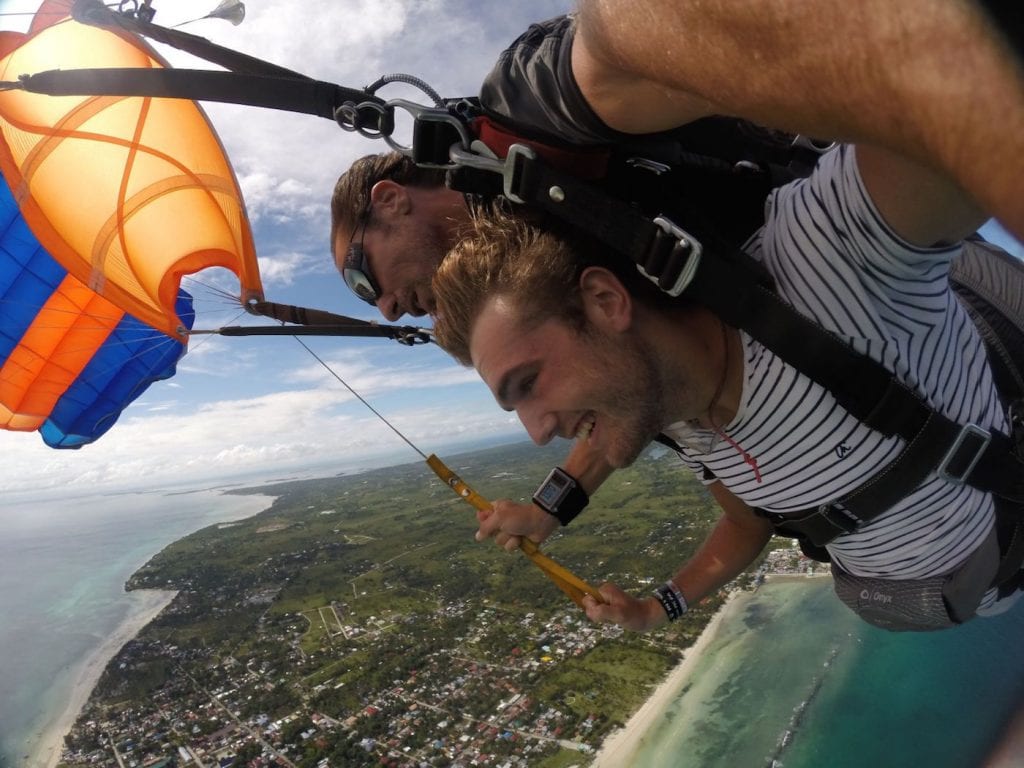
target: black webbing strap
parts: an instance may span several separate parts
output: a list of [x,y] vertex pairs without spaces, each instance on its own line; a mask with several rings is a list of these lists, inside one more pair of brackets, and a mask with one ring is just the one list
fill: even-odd
[[245,305],[246,310],[250,313],[275,319],[284,322],[302,325],[334,325],[339,324],[369,326],[380,327],[376,322],[361,320],[325,311],[268,301],[252,301]]
[[428,330],[412,326],[387,325],[336,314],[320,310],[273,302],[259,301],[246,304],[246,308],[250,313],[267,317],[286,323],[295,324],[288,326],[231,326],[218,329],[217,333],[226,336],[280,335],[309,335],[389,338],[410,345],[430,342],[432,338]]
[[204,38],[178,30],[166,28],[107,8],[98,0],[76,0],[71,15],[78,22],[111,30],[116,33],[140,35],[172,46],[225,68],[228,72],[166,68],[160,69],[125,68],[83,69],[24,74],[19,79],[21,88],[30,92],[54,96],[77,95],[82,96],[99,95],[161,97],[240,104],[314,115],[338,121],[337,109],[349,102],[347,120],[354,120],[362,129],[389,135],[393,128],[393,118],[381,99],[364,91],[315,80],[293,70],[212,43]]
[[652,241],[661,229],[648,218],[630,206],[612,197],[593,185],[579,180],[567,173],[550,167],[547,163],[526,154],[516,154],[508,185],[512,197],[551,213],[587,233],[639,264],[647,261]]
[[994,579],[994,585],[1000,586],[1000,598],[1024,586],[1024,512],[1024,506],[996,498],[995,502],[996,526],[1001,555],[999,568]]
[[505,193],[512,199],[544,210],[602,242],[638,265],[663,290],[676,297],[685,287],[679,277],[699,242],[681,230],[671,232],[628,204],[613,197],[591,184],[578,180],[569,174],[553,168],[528,154],[515,154],[512,166],[506,173]]
[[360,91],[321,81],[204,70],[120,68],[54,70],[20,77],[21,87],[30,92],[54,96],[79,95],[97,95],[163,97],[241,104],[315,115],[334,120],[336,109],[347,101],[359,103],[384,103]]
[[750,257],[738,254],[728,259],[704,258],[686,294],[711,309],[727,323],[744,330],[792,366],[827,389],[845,410],[863,423],[887,436],[899,436],[906,442],[899,456],[876,476],[841,499],[805,513],[781,515],[763,512],[781,534],[804,538],[818,547],[874,518],[901,500],[934,470],[950,479],[1024,504],[1024,463],[1015,457],[1012,440],[1004,435],[961,426],[935,411],[879,363],[859,353],[835,335],[800,314],[760,281],[752,266],[741,263]]
[[174,47],[234,72],[300,79],[309,79],[305,75],[286,68],[213,43],[205,38],[183,31],[164,27],[126,14],[115,12],[98,0],[76,0],[72,10],[72,17],[80,23],[107,29],[128,31]]
[[266,336],[313,336],[387,338],[408,346],[430,343],[432,339],[428,330],[411,326],[390,326],[386,325],[372,326],[363,325],[358,321],[326,325],[296,326],[279,326],[275,325],[259,326],[225,326],[212,331],[202,331],[228,337]]

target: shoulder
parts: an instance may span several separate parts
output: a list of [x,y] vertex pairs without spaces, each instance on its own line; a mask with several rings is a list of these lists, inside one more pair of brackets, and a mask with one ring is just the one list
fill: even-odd
[[483,82],[480,93],[480,102],[487,114],[500,122],[513,125],[531,138],[559,141],[585,145],[604,144],[615,140],[618,134],[607,127],[594,112],[581,92],[572,68],[572,49],[575,32],[574,15],[564,15],[533,25],[502,52],[494,66]]
[[876,203],[862,175],[858,155],[861,150],[851,145],[842,145],[823,156],[810,176],[780,188],[769,198],[761,243],[769,269],[792,267],[813,263],[843,263],[883,281],[887,278],[929,281],[947,273],[950,261],[960,252],[961,242],[931,246],[922,246],[909,241],[894,229]]

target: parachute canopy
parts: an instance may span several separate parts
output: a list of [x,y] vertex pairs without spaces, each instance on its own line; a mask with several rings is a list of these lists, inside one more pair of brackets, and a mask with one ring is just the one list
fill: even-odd
[[[188,100],[103,96],[48,97],[10,89],[0,93],[0,239],[0,427],[40,432],[51,446],[76,447],[95,439],[113,424],[122,409],[155,380],[173,375],[175,363],[184,352],[193,318],[190,297],[179,288],[183,276],[210,267],[225,267],[238,275],[242,301],[263,298],[252,237],[238,185],[220,142],[200,106]],[[124,67],[159,68],[168,65],[138,37],[86,26],[70,20],[70,0],[46,0],[27,34],[0,32],[0,80],[16,80],[19,74],[55,69]]]

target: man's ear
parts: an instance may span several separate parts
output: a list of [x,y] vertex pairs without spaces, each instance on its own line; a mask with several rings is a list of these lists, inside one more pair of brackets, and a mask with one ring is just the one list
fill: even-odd
[[580,275],[580,287],[584,311],[589,322],[607,331],[620,332],[629,328],[633,318],[633,304],[632,297],[620,280],[609,269],[594,266],[586,268]]
[[411,206],[410,196],[407,189],[402,185],[386,178],[374,184],[370,192],[370,202],[376,213],[381,214],[402,215],[407,214]]

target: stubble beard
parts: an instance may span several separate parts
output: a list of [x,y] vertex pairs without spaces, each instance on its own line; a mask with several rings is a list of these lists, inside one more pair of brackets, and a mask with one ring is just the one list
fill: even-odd
[[[606,461],[613,467],[620,468],[632,465],[665,424],[664,407],[665,388],[662,382],[656,355],[641,339],[634,339],[609,355],[615,359],[611,365],[597,367],[605,371],[601,381],[605,394],[601,409],[609,420],[605,423],[607,444],[605,452]],[[614,388],[607,389],[610,381]]]

